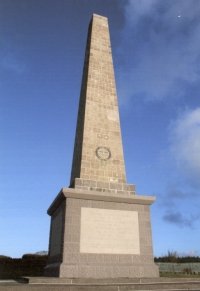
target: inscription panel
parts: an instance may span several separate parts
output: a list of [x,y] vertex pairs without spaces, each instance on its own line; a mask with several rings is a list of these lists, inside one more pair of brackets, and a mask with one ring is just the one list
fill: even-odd
[[80,247],[80,252],[83,253],[110,254],[140,254],[139,232],[138,215],[137,211],[112,210],[108,209],[91,208],[81,207],[81,224]]

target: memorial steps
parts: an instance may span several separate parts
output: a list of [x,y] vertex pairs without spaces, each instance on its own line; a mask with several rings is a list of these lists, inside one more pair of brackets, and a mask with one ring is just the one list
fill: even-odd
[[73,279],[59,278],[34,277],[30,278],[23,278],[22,282],[1,281],[0,286],[0,290],[5,291],[29,291],[33,290],[42,291],[103,291],[129,291],[134,290],[149,291],[147,290],[166,291],[164,290],[177,291],[186,290],[195,291],[200,290],[200,278],[143,278],[131,279],[127,278],[119,279],[121,278],[113,279]]

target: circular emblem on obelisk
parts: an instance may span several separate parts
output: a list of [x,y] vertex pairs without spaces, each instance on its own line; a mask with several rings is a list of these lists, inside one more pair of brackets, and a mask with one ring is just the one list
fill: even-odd
[[106,160],[110,159],[111,155],[110,149],[106,147],[105,147],[101,146],[103,147],[98,147],[96,150],[96,155],[99,159],[104,160]]

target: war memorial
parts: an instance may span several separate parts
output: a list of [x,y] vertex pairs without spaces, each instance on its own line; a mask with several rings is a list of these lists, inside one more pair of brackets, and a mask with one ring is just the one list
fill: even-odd
[[79,105],[70,184],[68,188],[62,188],[48,210],[51,219],[48,262],[45,270],[44,277],[26,278],[15,283],[8,283],[0,284],[0,290],[7,291],[25,291],[30,290],[47,291],[116,291],[139,290],[200,290],[200,279],[159,278],[158,266],[154,263],[151,232],[150,205],[155,201],[156,197],[137,195],[135,185],[127,184],[120,126],[118,103],[116,90],[108,24],[108,18],[93,14],[89,27],[85,56]]
[[51,224],[49,250],[49,260],[46,270],[46,275],[71,278],[106,278],[129,277],[158,277],[158,269],[153,260],[150,216],[149,207],[154,201],[155,197],[140,196],[136,194],[136,190],[134,185],[127,184],[120,127],[118,104],[115,83],[108,24],[107,18],[94,14],[89,26],[82,81],[75,141],[70,186],[62,189],[49,208],[48,213],[51,217]]

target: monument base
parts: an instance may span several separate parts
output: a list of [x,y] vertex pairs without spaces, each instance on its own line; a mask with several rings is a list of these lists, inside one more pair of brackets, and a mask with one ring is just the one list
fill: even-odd
[[115,193],[106,192],[88,191],[79,189],[63,188],[48,210],[48,214],[51,215],[51,223],[49,253],[49,259],[45,271],[45,276],[52,276],[68,278],[113,278],[159,277],[158,267],[154,264],[152,248],[151,229],[149,210],[149,206],[153,203],[155,197],[131,195],[125,193],[116,195]]
[[63,264],[63,263],[56,266],[54,265],[48,265],[45,270],[45,276],[49,277],[72,278],[129,278],[152,278],[159,277],[158,267],[156,265],[152,264],[137,265],[133,266],[127,265],[105,266],[94,265],[92,266],[78,266]]

